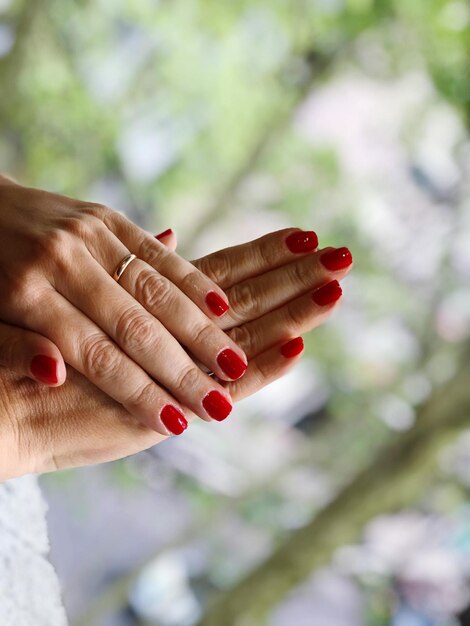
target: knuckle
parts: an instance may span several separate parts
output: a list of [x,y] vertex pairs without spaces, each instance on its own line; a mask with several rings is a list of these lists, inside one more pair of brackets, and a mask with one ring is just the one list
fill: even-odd
[[261,263],[263,267],[270,267],[274,265],[279,259],[279,252],[278,247],[274,246],[271,237],[266,239],[260,239],[258,248],[257,252]]
[[232,340],[241,348],[248,358],[250,358],[256,352],[256,348],[258,343],[257,339],[257,335],[252,328],[251,331],[247,326],[243,325],[232,328],[228,333],[227,333]]
[[116,328],[116,332],[117,340],[119,344],[126,347],[126,350],[135,351],[139,351],[147,348],[155,333],[154,324],[151,317],[142,309],[132,308],[121,315]]
[[99,219],[101,221],[105,221],[109,215],[113,211],[105,205],[98,203],[90,203],[88,202],[79,206],[80,210],[83,214]]
[[210,323],[205,323],[193,329],[191,336],[193,341],[195,345],[202,346],[208,346],[210,340],[214,334],[214,326]]
[[62,226],[64,230],[76,239],[87,241],[97,234],[100,231],[104,230],[105,227],[102,221],[91,215],[81,212],[80,214],[65,218]]
[[252,282],[246,282],[235,286],[230,292],[229,297],[231,308],[231,315],[240,321],[245,321],[248,317],[252,317],[257,308],[257,303],[259,300],[259,293],[258,295],[254,293]]
[[72,260],[72,256],[76,248],[76,239],[70,232],[58,227],[54,227],[39,236],[32,238],[28,257],[24,259],[23,271],[30,275],[41,269],[43,272],[45,268],[53,269],[56,272],[68,272]]
[[147,382],[139,387],[128,396],[127,405],[134,411],[138,412],[141,410],[145,411],[148,407],[152,407],[156,405],[158,399],[157,396],[158,387],[152,382]]
[[46,309],[50,303],[50,293],[47,288],[40,287],[29,280],[20,286],[17,290],[15,298],[15,309],[21,313],[24,323],[28,326],[32,326],[33,322],[39,310]]
[[10,268],[5,268],[0,277],[0,283],[2,294],[2,304],[14,304],[16,308],[24,308],[24,305],[36,299],[39,284],[44,285],[44,277],[52,272],[58,275],[64,275],[69,272],[76,247],[76,238],[69,232],[62,228],[54,227],[40,234],[27,236],[28,240],[23,253],[15,265]]
[[86,375],[97,375],[101,378],[110,378],[116,373],[119,365],[119,357],[115,346],[105,336],[94,336],[92,335],[83,341],[82,352],[82,362]]
[[113,232],[115,231],[116,227],[127,221],[120,213],[105,205],[98,203],[87,203],[79,207],[81,216],[85,216],[93,226],[93,230],[100,229],[98,228],[109,230]]
[[196,389],[200,380],[201,371],[195,366],[191,366],[189,365],[177,373],[176,378],[176,384],[178,388],[184,390],[188,390],[192,392]]
[[137,255],[146,262],[154,267],[158,264],[160,264],[164,254],[168,253],[167,249],[161,244],[155,240],[147,237],[143,237],[139,245]]
[[201,277],[199,272],[196,270],[192,271],[189,271],[181,280],[179,284],[179,289],[185,293],[189,293],[194,290],[194,289],[200,281]]
[[219,253],[215,253],[199,259],[196,263],[196,266],[201,272],[218,285],[221,286],[227,284],[233,271],[228,257]]
[[37,238],[34,243],[34,248],[37,259],[42,261],[52,259],[55,261],[61,259],[68,254],[73,239],[69,232],[59,227],[53,227]]
[[89,235],[91,230],[90,225],[88,221],[84,216],[80,217],[76,216],[65,218],[63,224],[63,230],[71,235],[80,239],[83,239]]
[[[299,263],[291,263],[288,268],[290,275],[290,279],[291,284],[299,285],[307,288],[311,285],[312,277],[312,267],[310,262],[308,266],[304,261]],[[307,261],[311,261],[311,257],[307,257]]]
[[302,329],[305,321],[305,315],[301,308],[295,305],[295,303],[288,303],[285,309],[285,325],[291,332],[296,333]]
[[174,290],[170,281],[163,276],[152,270],[143,270],[139,275],[136,281],[135,287],[136,293],[136,299],[149,311],[153,311],[171,306],[174,296]]
[[23,323],[27,327],[32,327],[40,310],[47,309],[50,303],[49,295],[46,289],[34,283],[31,277],[25,274],[24,279],[20,276],[10,280],[2,281],[1,288],[3,295],[1,309],[16,316],[20,315]]

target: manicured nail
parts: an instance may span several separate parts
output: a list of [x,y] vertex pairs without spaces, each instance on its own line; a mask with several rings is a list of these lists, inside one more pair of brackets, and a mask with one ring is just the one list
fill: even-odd
[[226,375],[233,380],[239,379],[246,371],[247,365],[232,349],[224,349],[217,357],[217,362]]
[[173,406],[168,404],[163,407],[160,413],[160,417],[163,423],[168,430],[175,435],[179,435],[183,433],[186,429],[188,427],[188,423],[184,416],[177,408]]
[[173,230],[170,228],[157,235],[154,237],[160,240],[172,234],[173,234]]
[[218,293],[212,291],[207,294],[206,299],[206,303],[212,312],[219,317],[226,313],[229,308],[229,306],[221,297]]
[[302,352],[304,348],[304,343],[302,337],[297,337],[284,344],[281,348],[281,352],[284,357],[288,358],[292,358],[296,356]]
[[326,269],[333,271],[344,269],[350,266],[353,262],[352,255],[350,251],[347,247],[343,247],[323,253],[320,257],[320,261]]
[[333,303],[339,299],[342,294],[342,290],[340,284],[335,280],[330,282],[313,292],[312,297],[315,303],[321,306],[325,306]]
[[214,419],[218,421],[223,421],[230,413],[233,407],[226,397],[219,392],[215,390],[208,393],[203,399],[202,404],[207,413]]
[[31,372],[35,378],[44,383],[49,384],[56,384],[58,381],[58,373],[57,375],[58,363],[54,358],[43,355],[36,355],[31,362]]
[[304,231],[300,230],[293,233],[288,236],[285,241],[287,246],[291,252],[296,253],[304,253],[309,252],[317,248],[318,244],[318,237],[314,231]]

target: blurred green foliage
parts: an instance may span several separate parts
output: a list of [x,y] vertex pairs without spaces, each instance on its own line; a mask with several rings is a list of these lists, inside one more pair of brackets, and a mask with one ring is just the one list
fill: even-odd
[[[354,56],[366,71],[388,77],[412,64],[422,54],[437,87],[468,119],[470,106],[469,69],[470,30],[466,3],[453,0],[322,0],[221,2],[189,0],[157,3],[149,0],[126,1],[16,0],[1,18],[17,35],[13,50],[0,61],[3,94],[0,108],[2,128],[1,162],[24,181],[80,196],[101,177],[115,177],[127,185],[130,196],[147,209],[157,204],[165,219],[190,201],[196,207],[210,206],[274,133],[278,139],[265,163],[273,172],[287,162],[305,158],[335,174],[334,156],[326,154],[302,154],[302,147],[284,136],[282,125],[311,82],[322,80],[325,73]],[[122,152],[128,134],[152,131],[161,144],[162,162],[146,172],[123,171]],[[361,59],[356,58],[360,38],[380,39],[385,57],[377,64],[373,48]],[[284,210],[302,211],[302,190],[282,194]]]

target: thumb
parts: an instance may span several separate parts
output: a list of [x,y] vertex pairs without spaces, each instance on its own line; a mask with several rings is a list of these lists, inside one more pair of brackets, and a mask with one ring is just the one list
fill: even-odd
[[55,344],[45,337],[34,332],[10,325],[0,323],[0,365],[48,386],[55,387],[64,383],[66,378],[66,367],[60,351]]
[[177,244],[177,240],[176,235],[172,229],[168,229],[155,236],[159,241],[172,250],[176,250]]

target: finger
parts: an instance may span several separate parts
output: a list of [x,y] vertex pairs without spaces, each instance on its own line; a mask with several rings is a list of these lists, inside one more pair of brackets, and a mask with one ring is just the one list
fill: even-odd
[[336,248],[326,248],[258,276],[241,282],[226,290],[226,294],[230,303],[230,310],[219,323],[220,327],[225,329],[237,326],[246,321],[250,321],[259,317],[270,311],[283,305],[295,297],[319,287],[334,278],[341,279],[349,272],[352,267],[353,262],[351,253],[346,247]]
[[159,240],[165,246],[173,251],[175,251],[177,247],[177,240],[176,235],[172,229],[167,229],[154,237]]
[[[42,428],[47,430],[47,435],[41,434],[48,442],[47,448],[36,463],[35,471],[41,473],[58,469],[105,462],[133,454],[150,447],[162,441],[166,437],[140,424],[126,412],[124,408],[118,404],[105,393],[100,393],[89,381],[70,367],[67,384],[60,389],[52,391],[55,403],[61,407],[61,420],[47,420]],[[302,338],[296,338],[287,342],[287,346],[278,346],[253,360],[246,384],[240,385],[232,385],[238,400],[257,391],[270,382],[288,372],[290,368],[298,362],[303,346]],[[32,397],[30,405],[35,417],[43,418],[43,399],[38,390],[33,388],[28,392]],[[188,422],[197,419],[195,415],[187,411]]]
[[[79,270],[78,274],[86,277],[86,287],[74,281],[58,281],[55,288],[91,320],[127,354],[131,359],[169,391],[173,396],[205,420],[226,418],[231,410],[232,402],[220,385],[200,369],[180,345],[180,340],[209,367],[224,379],[236,379],[246,371],[246,358],[233,341],[211,321],[183,294],[169,281],[141,260],[135,259],[121,276],[119,284],[86,252],[76,251],[75,264]],[[218,407],[213,404],[218,398]]]
[[175,398],[157,384],[133,361],[99,328],[93,322],[53,289],[44,290],[41,299],[42,304],[49,312],[48,316],[39,315],[36,310],[29,313],[28,326],[47,336],[59,346],[65,361],[85,376],[100,389],[123,406],[142,423],[164,435],[179,434],[186,428],[187,422],[183,410]]
[[305,231],[293,228],[289,228],[270,233],[250,242],[221,250],[192,262],[196,267],[209,277],[223,289],[230,287],[243,280],[262,274],[268,270],[278,267],[290,262],[297,256],[308,254],[316,250],[318,243],[318,237],[314,231]]
[[34,332],[11,325],[0,323],[0,366],[7,368],[20,375],[24,375],[48,386],[55,387],[62,385],[66,379],[66,367],[60,351],[55,344],[45,337]]
[[[59,390],[54,390],[54,394],[60,394],[54,399],[61,408],[61,420],[48,420],[44,427],[48,430],[46,438],[48,442],[47,449],[36,463],[35,471],[40,473],[60,469],[110,461],[139,452],[161,442],[165,436],[141,425],[107,395],[101,393],[85,378],[70,368],[67,384]],[[289,341],[286,346],[278,346],[255,359],[250,365],[249,379],[242,385],[233,385],[238,400],[257,391],[289,371],[298,362],[303,346],[301,337]],[[42,410],[35,407],[41,407],[42,398],[34,388],[29,392],[32,397],[31,406],[33,411],[37,411],[38,418],[42,417]],[[198,418],[191,413],[187,412],[188,422]],[[69,445],[72,438],[73,446]]]
[[227,383],[225,384],[231,395],[234,400],[238,401],[255,393],[267,385],[286,374],[300,359],[304,348],[302,337],[294,337],[283,342],[282,344],[274,346],[260,354],[250,361],[246,375],[238,381]]
[[223,290],[209,278],[187,261],[161,243],[149,233],[138,227],[124,216],[105,207],[93,205],[88,210],[98,216],[108,228],[122,243],[128,250],[147,263],[168,279],[182,291],[211,319],[216,319],[223,315],[228,309],[228,304]]
[[[117,284],[110,276],[119,260],[128,254],[128,250],[109,230],[98,245],[89,245],[97,262],[89,255],[76,252],[74,264],[86,278],[86,285],[67,280],[57,283],[56,288],[117,342],[126,353],[175,394],[182,393],[177,368],[167,366],[177,352],[180,356],[180,365],[187,369],[189,363],[187,355],[174,339],[184,346],[200,361],[219,377],[225,380],[237,379],[245,373],[247,360],[242,350],[176,286],[167,278],[140,259],[135,259],[126,269]],[[133,331],[124,327],[120,320],[127,320],[143,327],[139,335],[145,331],[144,343],[137,347],[128,343]],[[165,371],[155,369],[164,362],[155,359],[156,349],[169,348],[171,343],[173,355],[165,364]],[[192,398],[203,389],[199,386],[193,389]],[[172,382],[164,376],[171,371],[174,376]],[[140,313],[135,306],[135,300],[141,304]],[[200,377],[197,385],[203,385]],[[189,397],[184,399],[187,405]]]
[[338,282],[334,280],[313,291],[292,300],[281,307],[253,321],[232,329],[227,333],[244,349],[249,361],[271,347],[284,341],[290,336],[303,334],[324,323],[336,307],[342,295],[342,291]]

